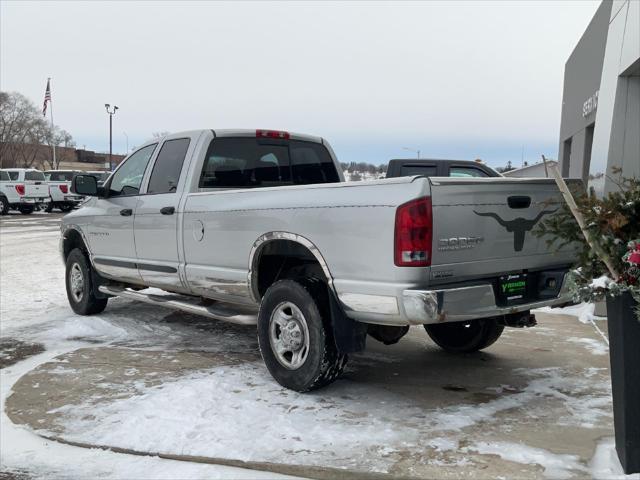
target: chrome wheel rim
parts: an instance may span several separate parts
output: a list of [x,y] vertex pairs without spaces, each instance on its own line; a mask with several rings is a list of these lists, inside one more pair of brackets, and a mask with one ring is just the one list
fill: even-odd
[[69,275],[70,285],[70,291],[73,298],[76,302],[80,302],[84,294],[84,277],[81,269],[79,263],[74,263],[71,267]]
[[274,309],[270,319],[269,328],[269,336],[271,348],[276,358],[281,365],[290,370],[295,370],[301,367],[306,361],[309,351],[309,333],[307,323],[305,317],[297,306],[290,302],[282,302]]

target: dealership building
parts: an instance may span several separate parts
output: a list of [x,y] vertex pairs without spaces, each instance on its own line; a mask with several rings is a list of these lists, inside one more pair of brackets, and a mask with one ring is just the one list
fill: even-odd
[[[603,0],[594,16],[565,65],[563,97],[558,159],[563,177],[586,178],[591,174],[604,172],[610,176],[614,167],[621,167],[624,175],[640,177],[640,0]],[[605,193],[617,187],[609,180],[605,181]]]

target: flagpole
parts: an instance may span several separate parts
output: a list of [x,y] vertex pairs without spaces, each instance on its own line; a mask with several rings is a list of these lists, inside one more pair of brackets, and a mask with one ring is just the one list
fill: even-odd
[[[54,134],[55,136],[54,128],[53,107],[52,96],[51,94],[51,98],[49,101],[50,112],[51,124],[52,141],[53,161],[53,166],[52,164],[53,169],[57,169],[58,167],[56,159],[56,154],[55,141]],[[51,78],[52,77],[48,77],[48,82],[50,82]]]

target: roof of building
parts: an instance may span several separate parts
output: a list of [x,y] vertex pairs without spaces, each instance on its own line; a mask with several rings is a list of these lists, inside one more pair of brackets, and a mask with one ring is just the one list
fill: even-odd
[[[515,172],[520,172],[525,171],[534,167],[544,166],[544,162],[539,162],[534,164],[515,169],[505,172],[503,172],[503,175],[507,175],[511,174]],[[549,166],[553,165],[557,165],[557,161],[553,160],[547,160],[546,163]]]

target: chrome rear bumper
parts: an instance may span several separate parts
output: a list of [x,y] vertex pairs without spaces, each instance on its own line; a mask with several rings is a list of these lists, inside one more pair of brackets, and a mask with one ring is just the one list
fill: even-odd
[[555,305],[568,302],[573,300],[566,287],[566,282],[564,282],[557,297],[509,307],[501,307],[496,304],[494,291],[492,285],[487,284],[439,290],[403,290],[402,301],[406,317],[410,324],[428,324],[461,321],[505,315],[542,307]]

